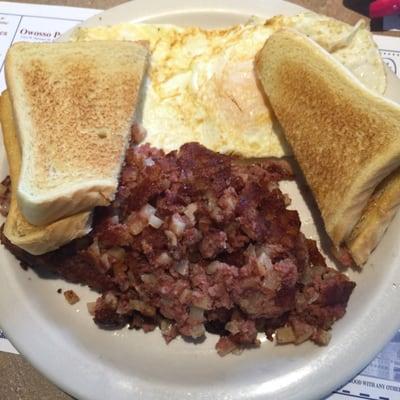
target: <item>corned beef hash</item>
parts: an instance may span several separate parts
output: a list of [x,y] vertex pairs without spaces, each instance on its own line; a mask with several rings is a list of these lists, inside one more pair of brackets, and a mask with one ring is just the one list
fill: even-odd
[[[95,303],[88,306],[98,327],[113,329],[127,326],[149,332],[159,327],[167,343],[179,335],[187,338],[200,339],[208,332],[221,335],[216,347],[220,355],[259,345],[258,334],[263,333],[271,341],[275,334],[277,343],[301,343],[309,339],[321,345],[329,343],[331,325],[344,315],[348,299],[355,285],[343,274],[327,266],[314,241],[306,238],[301,232],[298,212],[287,209],[291,199],[279,189],[279,181],[294,178],[291,169],[286,160],[270,159],[249,163],[211,151],[196,143],[189,143],[167,154],[148,145],[131,145],[127,152],[116,198],[110,206],[95,208],[92,232],[50,253],[34,256],[14,245],[2,234],[2,243],[24,264],[33,268],[49,268],[68,281],[87,285],[101,294]],[[2,198],[4,205],[9,201],[5,194]]]

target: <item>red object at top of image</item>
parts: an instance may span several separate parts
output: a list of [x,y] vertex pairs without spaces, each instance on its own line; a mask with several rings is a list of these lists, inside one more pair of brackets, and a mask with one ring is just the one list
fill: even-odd
[[372,2],[369,7],[369,13],[371,18],[377,18],[387,16],[389,15],[400,14],[400,0],[377,0],[373,2]]

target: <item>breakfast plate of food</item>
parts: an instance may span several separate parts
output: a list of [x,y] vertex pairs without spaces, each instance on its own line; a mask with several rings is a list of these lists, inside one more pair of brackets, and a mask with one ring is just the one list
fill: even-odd
[[282,1],[222,1],[172,0],[167,3],[137,0],[96,15],[52,44],[17,43],[10,48],[5,63],[7,89],[0,97],[0,117],[4,146],[1,151],[2,180],[0,200],[4,223],[1,230],[0,324],[16,348],[57,385],[78,399],[159,399],[182,398],[205,399],[321,399],[364,368],[400,326],[400,318],[394,312],[400,305],[399,199],[400,181],[400,114],[398,82],[385,67],[371,34],[363,20],[353,26]]

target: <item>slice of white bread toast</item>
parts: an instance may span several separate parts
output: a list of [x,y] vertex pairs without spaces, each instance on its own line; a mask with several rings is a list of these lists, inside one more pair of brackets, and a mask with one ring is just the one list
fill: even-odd
[[109,204],[114,197],[129,138],[142,80],[147,67],[148,49],[144,42],[99,41],[76,43],[17,43],[10,48],[7,54],[5,64],[6,83],[10,94],[17,131],[22,153],[22,163],[17,193],[20,210],[28,221],[35,225],[46,225],[61,218],[89,210],[96,206]]
[[256,60],[256,70],[275,113],[284,130],[285,136],[292,148],[295,156],[314,195],[323,219],[326,230],[335,246],[339,248],[352,232],[377,185],[400,165],[400,106],[395,103],[368,89],[328,53],[309,38],[291,29],[285,29],[276,33],[269,38]]
[[[364,210],[360,219],[348,238],[346,240],[346,245],[353,257],[356,264],[361,265],[366,262],[372,250],[376,247],[389,225],[391,221],[400,207],[400,170],[395,170],[378,185]],[[399,95],[400,80],[394,74],[390,69],[386,70],[389,85],[385,93],[385,97],[397,100]]]
[[4,227],[4,235],[15,245],[34,255],[39,255],[56,249],[76,238],[81,237],[90,232],[91,228],[91,212],[83,212],[78,214],[55,222],[49,225],[41,227],[35,226],[29,223],[24,217],[20,211],[17,202],[16,193],[16,189],[19,177],[21,161],[21,155],[20,148],[13,120],[11,104],[7,91],[2,93],[0,100],[0,119],[2,128],[3,138],[7,156],[11,181],[11,200],[8,215]]
[[361,265],[366,262],[370,254],[375,248],[379,242],[400,206],[400,169],[393,172],[379,184],[369,200],[367,205],[364,209],[361,217],[357,224],[352,231],[350,235],[346,240],[346,245],[350,252],[356,264]]

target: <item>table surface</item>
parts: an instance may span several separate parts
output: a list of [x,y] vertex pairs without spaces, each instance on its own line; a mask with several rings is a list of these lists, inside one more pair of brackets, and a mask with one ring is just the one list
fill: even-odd
[[[30,365],[22,356],[0,352],[0,399],[15,400],[67,400],[72,398],[58,389]],[[362,15],[345,7],[342,3],[351,4],[351,8],[358,9],[367,3],[365,0],[350,0],[346,1],[338,0],[289,0],[289,1],[306,7],[317,12],[328,15],[352,24],[359,20]],[[125,2],[120,0],[22,0],[25,2],[43,4],[62,5],[103,9],[107,9]],[[17,0],[9,0],[7,1],[22,2]]]

